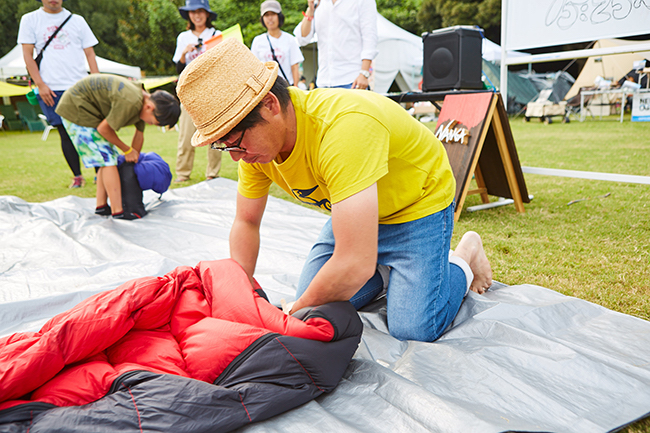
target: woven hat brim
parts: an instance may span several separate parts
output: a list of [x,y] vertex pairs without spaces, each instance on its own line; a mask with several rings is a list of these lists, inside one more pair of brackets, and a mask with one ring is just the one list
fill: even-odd
[[208,136],[204,135],[198,130],[193,134],[191,141],[192,146],[196,147],[200,147],[212,144],[217,140],[227,134],[256,107],[267,94],[275,82],[278,74],[279,67],[276,62],[267,62],[263,65],[271,72],[269,78],[260,92],[240,111],[231,119],[216,131]]

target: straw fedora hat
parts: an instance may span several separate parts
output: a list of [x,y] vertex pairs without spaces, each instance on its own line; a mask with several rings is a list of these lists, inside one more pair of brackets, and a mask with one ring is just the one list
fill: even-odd
[[255,108],[268,92],[276,80],[279,65],[275,62],[261,63],[247,47],[235,38],[228,38],[189,63],[180,76],[176,91],[181,102],[198,130],[192,137],[192,146],[209,145],[225,135]]

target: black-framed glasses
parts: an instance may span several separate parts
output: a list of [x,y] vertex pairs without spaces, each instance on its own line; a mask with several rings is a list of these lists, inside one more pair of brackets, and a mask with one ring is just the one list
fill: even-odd
[[243,151],[247,150],[240,146],[243,139],[245,133],[247,129],[243,129],[242,133],[237,141],[234,145],[230,145],[226,142],[230,141],[228,139],[231,134],[228,134],[223,138],[211,143],[211,149],[230,152],[231,151]]

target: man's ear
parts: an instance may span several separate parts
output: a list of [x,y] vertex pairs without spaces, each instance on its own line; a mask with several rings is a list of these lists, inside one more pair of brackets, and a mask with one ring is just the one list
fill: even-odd
[[281,111],[281,107],[280,103],[278,99],[272,92],[268,92],[266,96],[262,99],[262,103],[264,107],[268,109],[272,114],[276,115]]

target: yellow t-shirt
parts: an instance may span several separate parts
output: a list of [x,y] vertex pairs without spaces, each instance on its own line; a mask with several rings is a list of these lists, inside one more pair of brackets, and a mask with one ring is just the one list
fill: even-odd
[[288,158],[280,163],[276,161],[266,164],[239,162],[238,190],[246,198],[258,198],[267,195],[272,181],[302,202],[314,205],[326,210],[331,210],[331,204],[339,202],[367,188],[376,182],[378,190],[379,223],[394,224],[416,220],[442,210],[452,203],[455,191],[455,182],[445,149],[429,129],[414,119],[398,104],[385,97],[370,91],[354,91],[338,89],[318,89],[308,92],[289,87],[297,122],[297,136],[295,146]]

